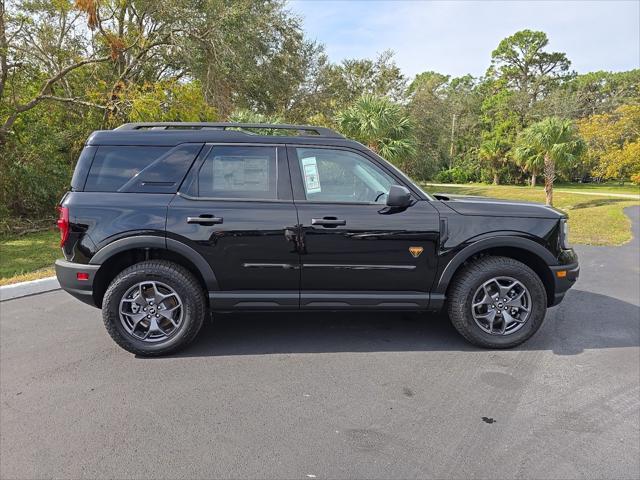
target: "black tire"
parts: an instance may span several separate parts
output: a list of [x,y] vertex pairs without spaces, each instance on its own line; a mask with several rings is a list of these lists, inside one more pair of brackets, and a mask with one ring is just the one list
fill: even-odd
[[[473,344],[484,348],[501,349],[510,348],[521,344],[531,337],[542,325],[547,310],[547,297],[545,288],[537,274],[525,264],[508,257],[487,256],[469,262],[454,278],[449,289],[447,303],[449,317],[456,330],[468,341]],[[528,318],[519,330],[506,335],[499,335],[487,333],[476,324],[471,311],[474,294],[481,285],[491,279],[500,276],[507,276],[519,281],[528,289],[531,299],[531,311]]]
[[[197,279],[187,270],[181,266],[170,261],[158,260],[150,260],[135,264],[122,271],[113,279],[106,292],[103,300],[102,309],[103,320],[108,333],[119,346],[132,353],[142,356],[159,356],[175,352],[183,348],[193,341],[200,329],[207,314],[207,306],[203,289]],[[136,338],[125,329],[120,320],[119,308],[121,299],[129,289],[138,283],[145,281],[155,281],[160,282],[172,288],[181,298],[184,310],[182,320],[175,332],[164,341],[149,343]]]

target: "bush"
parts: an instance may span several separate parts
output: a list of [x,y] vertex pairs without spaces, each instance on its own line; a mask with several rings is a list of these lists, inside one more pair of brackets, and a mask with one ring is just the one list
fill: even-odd
[[473,173],[461,167],[457,166],[450,169],[439,172],[435,175],[435,180],[440,183],[467,183],[473,180]]

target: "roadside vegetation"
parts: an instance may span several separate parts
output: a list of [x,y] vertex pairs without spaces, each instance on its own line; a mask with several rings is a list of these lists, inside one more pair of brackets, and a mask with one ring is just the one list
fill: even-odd
[[[573,188],[635,193],[631,183],[640,184],[640,69],[623,72],[574,72],[567,54],[551,50],[545,32],[523,29],[501,40],[487,58],[485,75],[456,77],[428,70],[411,78],[404,75],[389,50],[374,58],[354,58],[335,63],[328,58],[323,45],[307,37],[298,18],[284,0],[141,2],[133,0],[16,0],[0,4],[0,235],[5,235],[4,251],[14,250],[14,234],[26,234],[21,239],[40,238],[26,233],[38,224],[46,229],[53,219],[57,203],[68,188],[76,161],[89,132],[135,121],[230,121],[313,124],[331,127],[369,146],[419,181],[452,184],[545,185],[546,196],[538,186],[526,191],[477,187],[480,191],[497,195],[515,194],[571,210],[575,239],[600,244],[625,241],[622,198],[596,205],[597,198],[567,199],[559,190]],[[8,253],[1,260],[7,276],[40,267],[34,256],[33,266],[16,254],[16,267],[7,266]],[[624,188],[574,183],[593,180],[628,184]]]

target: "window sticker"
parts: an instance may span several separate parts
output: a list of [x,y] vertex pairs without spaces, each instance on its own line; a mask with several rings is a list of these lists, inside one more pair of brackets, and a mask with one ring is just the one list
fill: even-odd
[[316,157],[301,158],[302,169],[304,178],[305,187],[307,194],[320,193],[321,191],[321,187],[318,169],[316,159]]

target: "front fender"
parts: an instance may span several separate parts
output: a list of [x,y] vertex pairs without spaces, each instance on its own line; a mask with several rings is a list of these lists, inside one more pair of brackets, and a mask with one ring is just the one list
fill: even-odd
[[465,247],[461,250],[448,262],[438,280],[434,293],[444,294],[455,273],[462,264],[474,255],[486,250],[503,247],[520,249],[535,255],[547,265],[557,265],[558,261],[551,252],[535,241],[523,237],[504,235],[479,240]]

